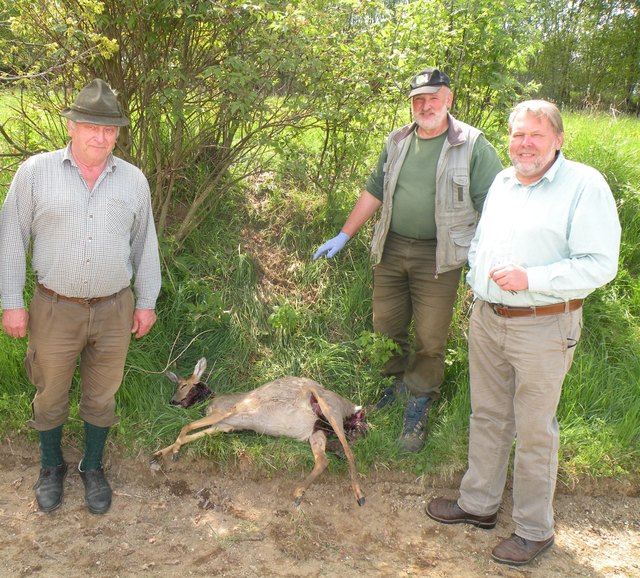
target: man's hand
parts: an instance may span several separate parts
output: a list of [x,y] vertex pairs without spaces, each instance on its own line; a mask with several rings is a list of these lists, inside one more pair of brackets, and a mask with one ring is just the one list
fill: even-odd
[[28,314],[25,308],[18,309],[7,309],[2,312],[2,328],[5,333],[11,337],[16,338],[20,338],[25,337],[27,332]]
[[147,334],[155,323],[157,319],[157,317],[154,309],[135,309],[133,317],[133,325],[131,330],[131,334],[135,334],[135,338],[139,339]]
[[345,232],[340,232],[337,236],[329,240],[319,247],[313,257],[313,261],[317,260],[320,256],[324,255],[328,258],[330,258],[337,254],[346,244],[350,237]]
[[513,264],[504,264],[493,268],[489,273],[490,278],[504,291],[508,291],[515,292],[528,289],[528,277],[526,269],[521,266]]

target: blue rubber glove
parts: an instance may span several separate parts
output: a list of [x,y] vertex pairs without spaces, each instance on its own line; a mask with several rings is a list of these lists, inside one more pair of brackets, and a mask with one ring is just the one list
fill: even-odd
[[343,249],[350,237],[345,232],[340,232],[337,236],[327,241],[319,247],[313,257],[313,261],[317,260],[320,256],[324,255],[328,258],[330,258],[337,254],[342,249]]

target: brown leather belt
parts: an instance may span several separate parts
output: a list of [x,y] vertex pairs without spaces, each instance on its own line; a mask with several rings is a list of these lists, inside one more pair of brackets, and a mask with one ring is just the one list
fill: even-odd
[[76,303],[84,306],[85,307],[89,307],[94,305],[102,301],[115,297],[116,294],[101,297],[91,298],[68,297],[57,293],[41,284],[38,281],[36,284],[38,289],[45,294],[56,298],[60,300]]
[[531,317],[553,315],[561,314],[571,312],[580,308],[583,304],[583,299],[576,299],[565,302],[542,306],[520,307],[513,307],[497,304],[489,303],[490,307],[493,309],[494,313],[502,317],[512,318],[517,317]]

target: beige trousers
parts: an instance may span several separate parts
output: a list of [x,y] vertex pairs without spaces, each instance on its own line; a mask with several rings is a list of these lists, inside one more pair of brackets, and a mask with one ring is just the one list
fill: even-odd
[[127,287],[114,296],[89,307],[59,299],[36,290],[30,306],[28,330],[29,338],[25,365],[28,377],[37,390],[32,403],[32,419],[27,423],[38,431],[45,431],[57,427],[65,422],[69,414],[69,393],[79,358],[81,396],[79,406],[79,414],[82,419],[98,427],[108,427],[118,422],[115,412],[115,395],[121,383],[130,339],[134,307],[134,298],[131,290]]
[[558,423],[555,415],[564,378],[571,364],[581,330],[582,310],[562,314],[537,317],[505,318],[495,314],[488,303],[476,300],[470,320],[469,335],[469,351],[472,413],[470,420],[469,459],[468,469],[461,483],[459,506],[470,514],[487,515],[496,512],[501,504],[513,442],[515,437],[515,453],[513,473],[513,519],[516,525],[515,533],[523,538],[538,541],[552,537],[554,529],[553,503],[558,465],[559,436]]

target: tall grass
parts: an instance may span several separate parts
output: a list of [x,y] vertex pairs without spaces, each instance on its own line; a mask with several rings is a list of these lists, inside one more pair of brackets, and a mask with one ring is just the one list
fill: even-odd
[[592,165],[604,174],[617,200],[622,228],[622,239],[619,272],[616,279],[590,296],[584,308],[584,331],[574,364],[565,382],[559,412],[559,419],[562,429],[563,474],[567,476],[590,475],[594,476],[638,474],[640,462],[640,314],[639,304],[640,290],[640,226],[638,217],[640,206],[640,122],[633,118],[614,119],[607,116],[569,114],[565,116],[565,153],[567,157]]
[[[336,259],[311,261],[314,250],[324,239],[335,234],[358,194],[357,188],[333,191],[331,207],[315,190],[290,179],[283,181],[275,173],[226,198],[212,218],[191,237],[185,250],[176,258],[171,256],[171,239],[163,239],[163,289],[158,305],[158,323],[150,335],[131,344],[124,383],[117,396],[121,421],[114,429],[113,441],[130,451],[147,453],[172,442],[182,425],[202,415],[203,405],[187,410],[168,406],[173,386],[162,374],[168,368],[183,374],[190,373],[199,357],[208,357],[206,380],[219,394],[250,389],[275,377],[292,374],[308,376],[364,405],[375,402],[388,383],[379,372],[389,344],[372,334],[371,307],[372,274],[368,256],[369,229],[361,232]],[[640,373],[639,316],[640,223],[639,157],[640,121],[625,118],[613,123],[606,117],[566,114],[566,156],[593,165],[606,175],[618,202],[624,231],[619,278],[589,297],[585,306],[585,330],[564,388],[559,413],[562,435],[561,475],[570,479],[582,476],[633,476],[640,466]],[[400,454],[395,443],[402,424],[402,403],[396,403],[371,416],[371,435],[353,446],[361,469],[394,468],[421,474],[455,475],[465,469],[469,411],[466,331],[470,298],[468,289],[461,284],[459,303],[451,330],[443,395],[432,411],[426,448],[414,457]],[[224,468],[248,460],[267,474],[308,468],[313,458],[304,444],[249,434],[219,434],[185,446],[183,453],[206,456]],[[36,439],[24,423],[29,416],[32,391],[22,368],[25,343],[0,336],[1,432],[16,431]],[[66,435],[68,442],[81,444],[82,432],[75,405]],[[340,461],[333,462],[333,468],[344,468]]]

